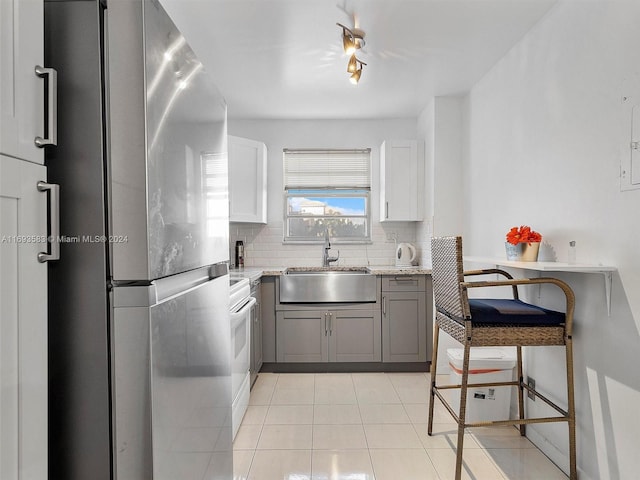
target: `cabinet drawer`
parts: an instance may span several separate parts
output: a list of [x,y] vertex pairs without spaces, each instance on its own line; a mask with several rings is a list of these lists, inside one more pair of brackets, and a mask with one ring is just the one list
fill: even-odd
[[389,275],[387,276],[383,276],[382,281],[382,292],[406,292],[425,291],[425,275]]

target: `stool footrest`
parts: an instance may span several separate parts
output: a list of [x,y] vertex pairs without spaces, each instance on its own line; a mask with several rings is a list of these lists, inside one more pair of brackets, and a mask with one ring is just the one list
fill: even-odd
[[[523,425],[537,423],[568,422],[570,419],[569,414],[552,403],[550,403],[551,406],[561,413],[562,416],[554,417],[543,417],[516,419],[498,420],[479,422],[464,423],[464,427],[502,426],[513,425]],[[454,411],[446,399],[442,396],[438,390],[443,387],[433,387],[433,394],[437,397],[453,418],[456,423],[460,424],[460,419],[458,413]],[[444,386],[448,388],[456,388],[456,386]],[[544,399],[539,393],[540,399]]]

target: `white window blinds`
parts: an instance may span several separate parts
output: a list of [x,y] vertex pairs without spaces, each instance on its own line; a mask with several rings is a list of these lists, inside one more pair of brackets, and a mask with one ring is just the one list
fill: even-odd
[[370,189],[370,149],[354,150],[298,150],[284,149],[284,186],[285,190],[312,188],[347,188]]

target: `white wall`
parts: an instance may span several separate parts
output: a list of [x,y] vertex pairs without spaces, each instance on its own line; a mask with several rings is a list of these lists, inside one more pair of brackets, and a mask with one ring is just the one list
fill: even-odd
[[463,234],[463,200],[464,194],[462,163],[463,143],[463,111],[464,99],[460,97],[434,97],[424,108],[417,120],[418,138],[425,144],[425,176],[424,180],[425,196],[425,221],[420,223],[417,228],[417,240],[423,248],[423,263],[430,264],[430,237],[434,235],[441,236]]
[[[544,235],[546,255],[566,262],[568,241],[576,239],[578,261],[619,267],[613,283],[611,316],[607,315],[603,277],[597,274],[558,274],[574,288],[577,301],[574,336],[575,379],[578,433],[578,464],[582,479],[629,479],[638,477],[640,381],[636,357],[640,351],[640,257],[638,253],[640,190],[620,192],[620,160],[629,153],[629,110],[620,99],[628,94],[629,78],[640,78],[640,2],[562,1],[469,92],[464,111],[467,141],[463,161],[465,254],[504,256],[504,235],[511,225],[529,224]],[[527,354],[527,372],[537,380],[537,386],[554,398],[565,399],[562,351],[549,347]],[[528,426],[528,433],[551,458],[566,465],[567,439],[565,424]],[[564,308],[558,294],[543,288],[537,301],[554,308]],[[528,406],[538,411],[541,401]],[[640,95],[630,101],[640,104]]]
[[[425,145],[425,221],[420,223],[417,228],[417,241],[423,251],[422,263],[431,265],[430,244],[431,236],[461,235],[463,231],[463,200],[465,193],[463,186],[462,157],[463,149],[463,122],[462,115],[463,99],[459,97],[436,97],[431,100],[421,113],[417,121],[418,138],[424,139]],[[444,332],[441,332],[438,351],[437,374],[446,374],[450,372],[447,355],[447,348],[460,348],[460,344]]]
[[418,141],[424,145],[424,160],[425,164],[424,187],[425,191],[423,196],[425,202],[423,207],[424,221],[418,223],[416,230],[416,240],[421,252],[420,263],[426,265],[431,265],[430,243],[430,239],[433,233],[432,229],[433,225],[434,211],[434,154],[435,143],[434,139],[435,119],[435,99],[432,99],[425,107],[417,119],[417,135]]
[[320,245],[286,245],[282,244],[284,203],[283,190],[282,153],[284,148],[372,148],[372,243],[368,245],[335,245],[330,254],[335,255],[336,250],[340,251],[339,265],[393,265],[395,261],[395,237],[398,242],[416,240],[416,223],[409,222],[380,223],[378,186],[379,182],[379,147],[384,140],[395,139],[416,139],[416,119],[382,120],[230,120],[228,126],[229,134],[265,142],[268,152],[268,222],[267,226],[244,224],[231,224],[230,231],[231,248],[239,238],[245,242],[245,266],[321,266],[322,250]]

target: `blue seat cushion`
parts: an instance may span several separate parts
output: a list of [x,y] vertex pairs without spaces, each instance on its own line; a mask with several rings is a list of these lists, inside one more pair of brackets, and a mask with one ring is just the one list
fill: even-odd
[[508,299],[469,299],[469,303],[472,323],[477,324],[501,324],[524,325],[558,325],[565,322],[565,314],[526,303],[520,300]]

